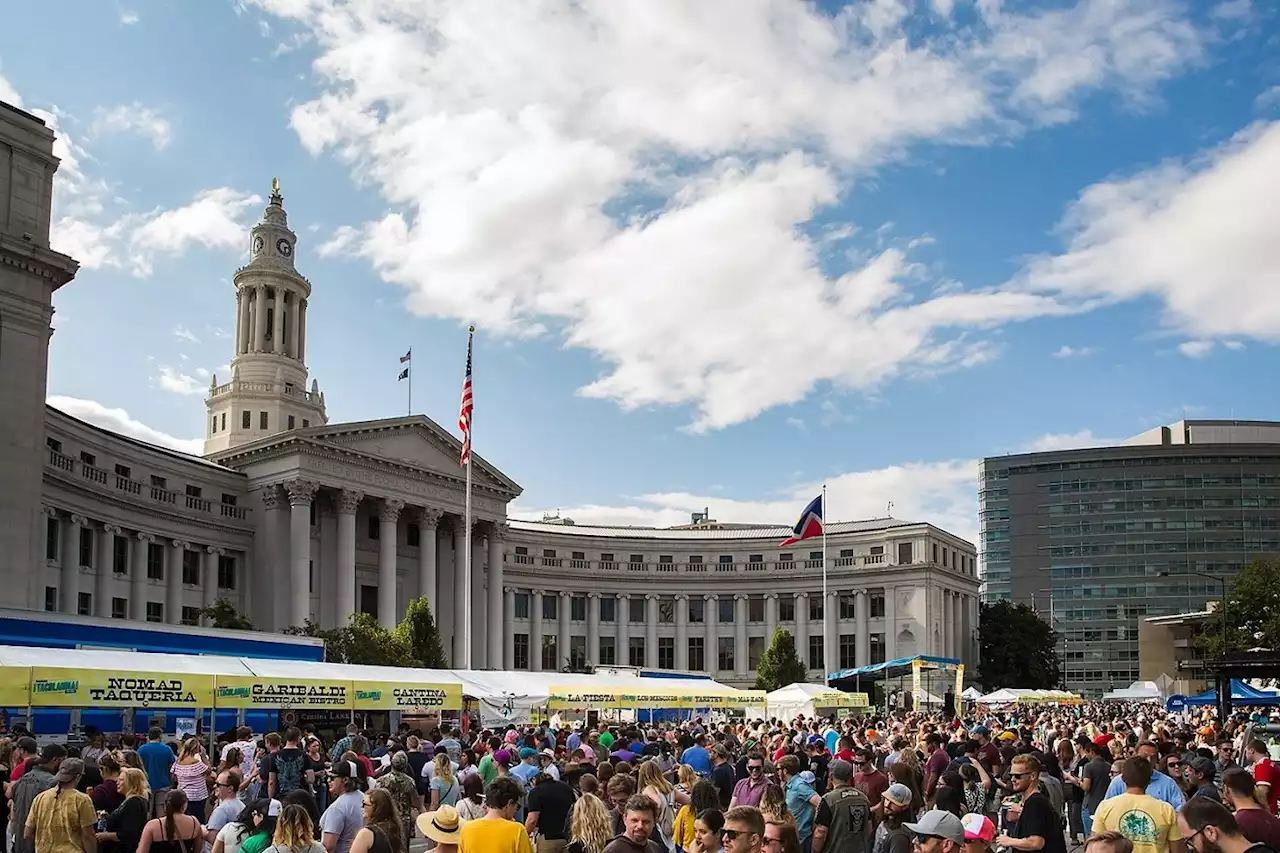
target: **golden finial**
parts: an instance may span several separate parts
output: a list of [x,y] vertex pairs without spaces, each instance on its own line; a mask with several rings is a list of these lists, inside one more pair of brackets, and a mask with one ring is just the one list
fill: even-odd
[[470,325],[468,330],[472,335],[476,331],[476,327],[474,324]]
[[272,195],[280,195],[280,186],[279,181],[277,177],[273,177],[272,182]]

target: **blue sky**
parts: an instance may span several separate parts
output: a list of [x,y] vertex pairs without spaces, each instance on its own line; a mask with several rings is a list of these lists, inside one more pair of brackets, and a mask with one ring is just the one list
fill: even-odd
[[400,415],[406,408],[396,357],[414,347],[414,410],[454,423],[468,321],[477,323],[476,448],[525,486],[520,512],[562,509],[579,520],[671,524],[708,504],[721,519],[789,522],[818,484],[830,483],[832,517],[918,517],[973,536],[976,459],[989,454],[1119,439],[1183,416],[1275,419],[1280,257],[1280,64],[1274,60],[1280,13],[1261,2],[905,0],[811,6],[780,0],[549,3],[386,0],[245,0],[188,4],[77,2],[53,18],[28,5],[8,12],[12,28],[31,36],[0,47],[0,97],[42,114],[61,134],[53,246],[82,260],[80,277],[58,294],[48,393],[69,412],[144,437],[187,447],[203,430],[203,391],[231,357],[232,274],[247,252],[247,234],[278,174],[299,246],[297,264],[313,283],[307,355],[336,421]]

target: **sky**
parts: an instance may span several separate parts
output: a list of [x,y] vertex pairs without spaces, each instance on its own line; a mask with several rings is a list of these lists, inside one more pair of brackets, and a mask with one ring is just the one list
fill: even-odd
[[475,450],[523,486],[513,517],[559,512],[581,523],[677,524],[705,506],[718,520],[789,523],[825,482],[830,520],[892,516],[930,522],[975,540],[977,465],[982,456],[1109,443],[1184,417],[1280,419],[1274,376],[1280,375],[1280,8],[1257,0],[915,0],[804,4],[790,0],[209,0],[199,3],[68,0],[56,16],[31,3],[7,11],[6,24],[30,37],[0,45],[0,98],[42,116],[59,134],[52,247],[80,260],[80,275],[56,294],[49,400],[72,414],[149,441],[198,451],[210,379],[229,376],[235,268],[247,260],[248,234],[277,175],[298,241],[297,266],[313,283],[307,358],[335,421],[402,416],[410,406],[397,357],[413,348],[413,409],[455,429],[468,323],[477,324]]

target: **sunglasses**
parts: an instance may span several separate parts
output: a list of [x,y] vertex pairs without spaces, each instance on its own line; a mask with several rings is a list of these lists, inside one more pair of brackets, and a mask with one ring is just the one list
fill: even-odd
[[1037,775],[1029,772],[1025,773],[1012,773],[1011,771],[1010,776],[1011,779],[1019,779],[1031,777]]
[[750,772],[758,772],[763,770],[763,767],[760,765],[749,765],[746,769]]
[[920,834],[916,834],[915,839],[916,844],[923,846],[932,840],[940,837],[936,836]]
[[734,840],[740,836],[748,836],[755,833],[745,830],[735,830],[726,828],[721,831],[721,837],[730,841]]

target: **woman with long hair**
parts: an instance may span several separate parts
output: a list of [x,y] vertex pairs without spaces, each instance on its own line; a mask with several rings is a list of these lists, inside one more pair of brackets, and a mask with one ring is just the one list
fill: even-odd
[[454,774],[451,760],[446,752],[435,756],[433,762],[433,770],[430,785],[431,790],[429,811],[436,811],[440,805],[456,805],[460,790],[458,782]]
[[313,827],[318,826],[321,812],[315,798],[310,791],[304,788],[299,788],[288,793],[281,800],[282,806],[294,804],[302,806],[308,813]]
[[103,780],[90,791],[90,795],[96,810],[109,812],[113,811],[124,801],[125,797],[120,790],[120,783],[121,767],[115,756],[109,752],[104,752],[99,759],[99,770]]
[[[117,790],[122,799],[105,817],[105,830],[95,834],[101,848],[116,853],[133,853],[138,849],[142,834],[150,816],[150,794],[146,774],[136,768],[119,769],[117,764],[118,778],[114,780],[113,789]],[[102,764],[109,758],[115,765],[115,760],[107,753],[102,756]]]
[[695,824],[697,816],[708,810],[718,810],[720,806],[718,788],[708,780],[699,780],[693,784],[690,794],[690,802],[681,807],[676,817],[673,829],[673,838],[677,849],[690,850],[695,837]]
[[694,788],[698,780],[696,773],[691,766],[682,764],[677,768],[677,780],[675,786],[676,790],[680,791],[686,795],[691,795]]
[[381,788],[374,788],[365,795],[364,804],[365,827],[359,830],[351,844],[350,853],[407,853],[407,846],[404,836],[403,826],[390,794]]
[[783,792],[778,786],[771,784],[765,787],[758,807],[766,821],[785,822],[794,822],[794,817],[789,813]]
[[273,803],[271,799],[261,798],[253,801],[243,809],[237,821],[243,828],[238,844],[239,853],[261,853],[272,843],[277,817],[272,814]]
[[462,797],[457,801],[456,806],[460,818],[464,823],[469,820],[483,818],[486,813],[484,802],[484,788],[482,778],[476,774],[467,777],[462,783]]
[[194,737],[190,737],[182,742],[178,749],[177,760],[171,767],[171,771],[177,783],[177,787],[185,793],[188,799],[187,814],[203,819],[205,812],[205,807],[209,792],[207,777],[210,767],[205,760],[201,739]]
[[314,837],[314,824],[307,810],[301,804],[284,805],[278,818],[269,853],[325,853],[324,846]]
[[[924,799],[919,779],[918,766],[911,765],[900,759],[890,766],[889,770],[890,782],[905,784],[912,792],[912,800],[911,807],[913,814],[917,813],[924,807]],[[910,750],[903,750],[904,754]]]
[[768,822],[766,826],[766,844],[769,840],[777,839],[781,853],[802,853],[802,848],[800,844],[796,827],[792,824]]
[[724,815],[718,808],[711,808],[700,812],[695,819],[694,828],[694,839],[687,853],[719,853],[723,850],[722,843],[722,832],[724,824]]
[[570,840],[563,853],[602,853],[603,849],[613,839],[613,822],[608,810],[601,799],[594,796],[583,796],[574,804],[570,821]]
[[312,736],[306,739],[305,769],[312,772],[314,777],[314,783],[312,787],[312,796],[315,804],[322,812],[328,803],[327,765],[321,742],[318,738]]
[[180,789],[172,789],[164,802],[165,817],[151,820],[144,827],[137,849],[139,853],[196,853],[204,846],[204,828],[200,820],[186,813],[187,797]]

